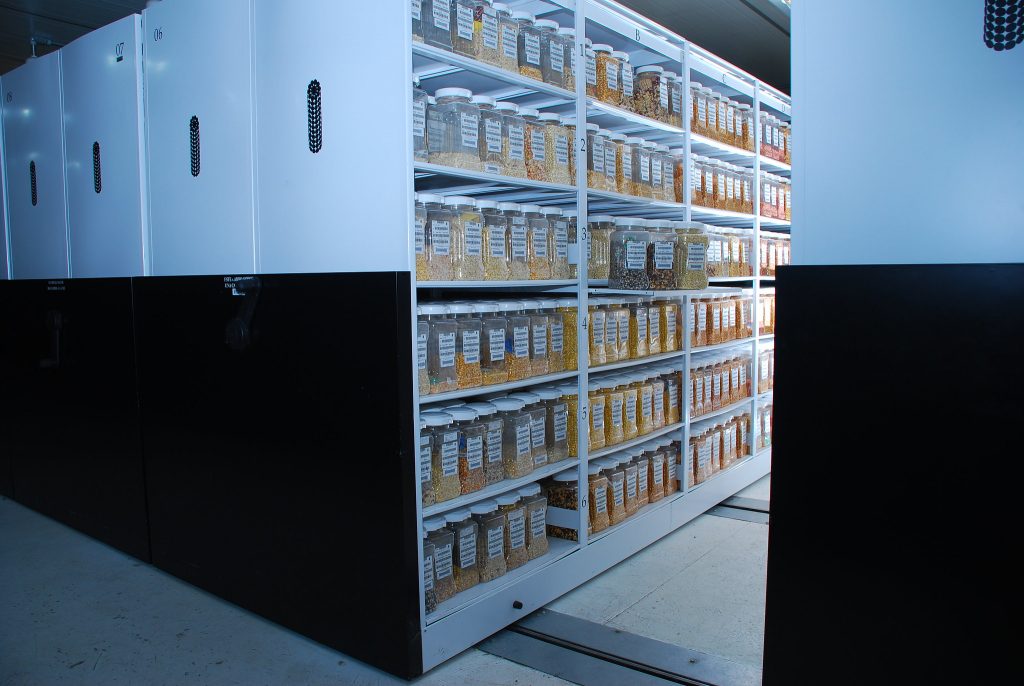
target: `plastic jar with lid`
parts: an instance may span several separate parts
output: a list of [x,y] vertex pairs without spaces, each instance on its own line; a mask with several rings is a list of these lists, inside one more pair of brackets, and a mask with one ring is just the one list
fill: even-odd
[[478,415],[476,411],[467,405],[445,407],[445,412],[455,420],[454,427],[458,432],[458,471],[461,491],[462,495],[476,492],[483,488],[486,483],[484,468],[484,440],[485,426],[478,421]]
[[554,113],[540,114],[538,118],[543,127],[545,149],[544,153],[545,177],[548,182],[569,185],[575,182],[570,176],[569,163],[571,148],[571,140],[568,130],[562,123],[562,117]]
[[612,46],[605,44],[593,44],[596,61],[596,96],[599,101],[618,106],[621,100],[621,86],[619,81],[620,61],[614,56]]
[[517,393],[510,393],[508,397],[521,400],[525,403],[522,410],[523,414],[529,415],[529,438],[530,454],[534,463],[534,468],[542,467],[548,463],[548,414],[540,395],[525,391]]
[[665,495],[665,455],[658,445],[651,445],[648,453],[649,465],[648,479],[649,489],[649,502],[652,503],[662,500]]
[[430,377],[428,373],[428,346],[430,330],[428,315],[422,311],[422,307],[417,307],[417,363],[419,395],[424,396],[431,393]]
[[670,86],[672,87],[671,96],[671,106],[673,110],[673,115],[671,124],[680,128],[684,127],[684,110],[686,107],[686,86],[682,75],[673,74]]
[[630,311],[626,304],[626,299],[621,297],[609,298],[609,312],[606,317],[610,316],[614,318],[617,327],[616,336],[616,355],[618,360],[626,360],[630,359],[629,335],[630,323]]
[[427,354],[427,368],[431,393],[439,393],[457,390],[457,380],[455,359],[456,353],[457,323],[447,316],[446,306],[442,304],[423,304],[418,308],[419,313],[426,316],[429,327]]
[[664,379],[656,375],[648,377],[648,381],[652,388],[652,420],[654,429],[658,429],[662,428],[666,425],[665,406],[665,402],[666,388]]
[[[663,80],[664,68],[654,65],[636,68],[634,82],[634,112],[658,120],[667,119],[668,99],[667,85]],[[664,97],[661,96],[664,90]]]
[[645,305],[648,309],[647,333],[648,333],[647,347],[649,355],[657,355],[661,353],[661,319],[659,307],[652,301],[645,301]]
[[737,180],[738,174],[738,170],[735,166],[728,163],[723,163],[722,166],[725,178],[725,209],[735,212],[738,205],[738,196],[736,192],[738,187]]
[[752,135],[752,109],[750,105],[737,102],[735,105],[735,145],[743,149],[752,150],[753,146]]
[[769,157],[771,156],[770,144],[771,134],[769,120],[769,116],[766,112],[761,111],[758,116],[758,122],[760,141],[759,153],[764,156]]
[[534,25],[540,36],[540,53],[542,80],[551,85],[563,87],[564,83],[564,47],[558,33],[559,25],[555,21],[543,19],[536,19]]
[[637,417],[637,401],[638,393],[637,388],[633,386],[631,381],[632,377],[628,375],[617,375],[606,379],[607,383],[612,384],[613,392],[622,396],[622,441],[632,440],[638,436]]
[[682,328],[680,324],[680,308],[679,301],[671,298],[661,298],[657,302],[660,312],[661,348],[663,353],[678,351],[682,348],[680,337]]
[[549,351],[548,347],[549,331],[549,318],[541,309],[541,303],[537,301],[523,301],[526,314],[530,315],[531,325],[530,347],[531,369],[531,376],[542,376],[549,373]]
[[542,492],[539,484],[534,483],[518,490],[518,494],[526,512],[526,542],[528,560],[538,559],[548,551],[547,528],[546,520],[547,500]]
[[526,218],[519,204],[503,202],[498,204],[497,208],[507,220],[508,271],[509,277],[512,281],[529,280],[528,243],[529,232]]
[[682,421],[682,413],[681,400],[682,396],[681,377],[680,373],[671,369],[665,370],[665,372],[662,377],[665,383],[665,419],[666,425],[676,424]]
[[456,354],[456,371],[457,385],[459,389],[475,388],[482,385],[481,358],[481,343],[482,323],[480,319],[474,316],[475,308],[473,304],[467,303],[452,303],[447,306],[448,315],[456,321],[457,325]]
[[562,392],[556,387],[541,387],[534,389],[534,393],[540,397],[545,414],[545,427],[544,432],[547,460],[549,464],[564,460],[569,457],[567,437],[568,425],[568,405],[562,398]]
[[610,254],[609,287],[618,289],[635,290],[647,290],[650,286],[647,270],[647,252],[650,239],[644,221],[640,219],[619,217],[615,219],[615,230],[610,237]]
[[420,193],[417,201],[423,204],[426,221],[424,232],[424,259],[426,270],[424,281],[447,281],[453,279],[453,271],[451,234],[454,215],[451,209],[445,205],[445,199],[439,195]]
[[706,411],[704,403],[704,379],[702,362],[695,360],[690,362],[690,391],[689,395],[690,399],[690,413],[691,419],[702,416]]
[[483,219],[472,198],[465,196],[449,196],[444,200],[452,215],[450,233],[453,279],[463,281],[474,281],[483,280],[484,274],[482,242]]
[[540,120],[540,114],[536,109],[520,107],[519,113],[525,123],[525,156],[527,175],[529,179],[541,181],[548,181],[547,174],[547,165],[545,124]]
[[423,42],[447,50],[452,50],[451,36],[452,32],[452,24],[451,7],[449,2],[430,2],[430,0],[424,0],[420,5],[420,11]]
[[638,359],[649,355],[648,340],[648,310],[646,302],[638,297],[629,297],[624,299],[624,305],[628,308],[629,316],[629,325],[627,349],[629,359]]
[[479,154],[482,170],[488,173],[497,174],[503,174],[505,167],[503,132],[504,117],[503,113],[495,108],[495,99],[485,95],[473,95],[470,102],[479,108],[479,132],[478,136]]
[[597,81],[596,58],[596,53],[592,47],[592,41],[586,38],[584,47],[585,65],[585,89],[587,97],[597,97]]
[[451,0],[451,4],[455,14],[451,29],[451,39],[453,51],[459,54],[478,59],[480,55],[480,42],[475,40],[474,23],[474,16],[477,0]]
[[713,137],[713,127],[717,126],[717,110],[713,110],[714,101],[712,97],[712,88],[698,85],[695,92],[696,102],[697,126],[697,133],[706,137]]
[[477,561],[477,547],[478,525],[468,509],[450,511],[444,517],[447,528],[452,534],[454,547],[452,552],[453,570],[456,592],[460,593],[480,583],[480,576]]
[[590,367],[607,364],[608,360],[605,342],[606,322],[606,312],[600,305],[600,299],[591,299],[588,305],[589,322],[590,328],[589,355]]
[[678,81],[678,75],[673,72],[667,70],[662,74],[662,79],[665,84],[667,98],[663,110],[664,121],[669,124],[675,126],[681,126],[681,97],[680,85]]
[[716,115],[717,119],[717,128],[715,134],[715,138],[720,141],[728,143],[729,141],[727,129],[728,98],[720,93],[713,93],[713,98],[717,111]]
[[474,23],[474,41],[478,43],[478,59],[488,64],[501,66],[499,49],[500,45],[498,12],[491,0],[475,0]]
[[592,463],[588,465],[589,515],[588,531],[592,534],[600,532],[608,528],[610,521],[608,509],[608,478],[602,474],[600,464]]
[[458,463],[459,439],[459,430],[452,426],[453,420],[452,416],[445,412],[432,411],[421,413],[421,419],[431,429],[431,476],[435,502],[440,503],[457,497],[461,492]]
[[560,394],[561,399],[565,402],[567,415],[567,438],[566,436],[568,457],[578,457],[579,437],[577,420],[578,404],[578,389],[576,383],[566,383],[556,387]]
[[564,317],[558,310],[558,300],[545,299],[538,301],[540,308],[540,313],[547,318],[547,361],[548,373],[553,374],[565,371],[565,336]]
[[619,188],[625,186],[625,180],[623,176],[621,167],[622,157],[622,147],[626,136],[601,129],[601,133],[604,137],[604,162],[605,184],[601,190],[619,192]]
[[483,428],[483,464],[485,485],[489,486],[503,481],[505,477],[502,459],[502,437],[503,421],[497,414],[497,407],[492,403],[484,402],[467,403],[466,408],[474,410],[478,416],[478,422]]
[[512,18],[510,7],[505,3],[493,3],[497,14],[498,26],[498,66],[508,71],[514,72],[518,71],[518,22]]
[[564,298],[556,301],[556,311],[562,316],[564,371],[576,371],[578,367],[578,341],[577,337],[578,315],[578,304],[576,298]]
[[475,203],[482,218],[482,233],[481,244],[484,273],[484,280],[491,281],[506,281],[510,278],[509,255],[509,245],[508,218],[498,208],[498,202],[486,200],[480,200]]
[[663,144],[656,144],[652,152],[651,165],[651,173],[652,195],[654,199],[670,202],[674,201],[674,191],[673,178],[674,162],[669,152],[668,146]]
[[615,104],[627,110],[632,110],[633,105],[634,83],[634,73],[629,54],[623,51],[612,51],[611,56],[617,63],[618,67],[616,76],[617,88],[612,90],[617,90],[619,94],[619,102],[610,104]]
[[638,427],[638,432],[641,436],[649,434],[655,429],[654,420],[654,410],[653,405],[654,387],[650,380],[645,378],[640,378],[638,385],[638,398],[639,402]]
[[632,462],[637,468],[637,507],[641,508],[649,503],[649,460],[641,446],[633,447],[629,452],[632,458]]
[[571,27],[560,27],[557,31],[558,36],[562,46],[563,54],[563,78],[562,87],[574,93],[576,88],[575,81],[576,66],[575,39],[575,29]]
[[[569,256],[567,257],[568,269],[568,279],[576,280],[578,276],[579,245],[578,224],[578,212],[574,209],[567,209],[562,211],[563,220],[567,222],[568,242],[568,248]],[[574,254],[577,262],[571,261]]]
[[577,176],[576,171],[576,153],[575,149],[576,133],[576,120],[575,115],[566,115],[560,116],[559,120],[561,125],[565,130],[568,137],[569,182],[569,184],[575,185]]
[[526,508],[521,502],[517,492],[511,492],[497,497],[498,512],[505,517],[505,528],[504,543],[506,568],[510,571],[526,564],[529,560],[526,545]]
[[428,97],[427,93],[420,88],[420,82],[418,77],[414,77],[413,84],[413,127],[414,159],[418,161],[428,161],[428,152],[426,130],[426,114]]
[[435,552],[434,545],[430,541],[425,528],[422,533],[422,548],[423,552],[422,563],[423,575],[424,605],[426,614],[430,614],[436,610],[437,604],[437,598],[434,586],[434,562]]
[[595,381],[590,381],[588,387],[589,421],[589,448],[591,452],[605,447],[606,443],[605,432],[605,398],[601,384]]
[[[628,137],[625,142],[623,150],[624,175],[627,185],[625,193],[638,197],[646,197],[649,192],[649,174],[650,170],[649,159],[649,153],[643,149],[644,139],[637,137]],[[641,179],[648,178],[646,183]]]
[[541,31],[535,26],[535,16],[527,12],[515,11],[511,14],[518,24],[518,67],[519,73],[539,81],[544,81],[541,63]]
[[[634,195],[650,198],[654,196],[653,183],[654,178],[652,166],[657,145],[650,141],[642,141],[637,149],[634,161]],[[659,183],[660,181],[660,170],[659,172]]]
[[503,423],[502,453],[505,479],[518,479],[531,473],[533,469],[533,453],[530,435],[531,415],[522,411],[526,404],[518,398],[505,397],[492,399],[490,402],[498,409],[498,415]]
[[421,496],[421,505],[425,508],[435,504],[432,477],[432,456],[431,452],[432,430],[424,419],[420,419],[419,424],[420,429],[419,436],[419,461]]
[[479,155],[479,108],[471,102],[472,91],[462,88],[442,88],[434,92],[437,102],[435,106],[428,108],[428,126],[442,124],[444,133],[440,150],[430,149],[429,159],[431,163],[470,170],[481,170]]
[[414,193],[414,244],[416,277],[417,281],[425,281],[429,280],[426,243],[427,209],[420,196],[422,194]]
[[[508,176],[519,178],[525,178],[527,174],[526,163],[526,146],[525,139],[527,132],[526,121],[520,116],[518,104],[509,102],[499,102],[494,105],[493,113],[501,117],[501,173]],[[493,136],[490,142],[494,143]]]
[[[670,226],[669,222],[653,222],[654,226],[648,230],[649,242],[647,248],[646,268],[649,287],[655,290],[671,290],[675,288],[676,281],[675,264],[675,235]],[[669,351],[662,346],[664,351]]]
[[784,160],[788,164],[792,164],[792,127],[791,123],[787,122],[783,126],[783,135]]
[[587,187],[596,190],[608,190],[607,183],[607,178],[604,171],[606,138],[597,124],[589,122],[586,126],[587,144]]
[[680,490],[680,485],[679,481],[680,477],[679,466],[681,457],[680,444],[676,441],[669,441],[665,449],[665,493],[666,497],[672,495]]
[[727,164],[719,160],[710,159],[708,165],[710,166],[713,179],[713,207],[723,209],[727,209],[727,194],[726,181],[727,181],[726,168]]
[[623,506],[624,517],[628,518],[637,512],[637,494],[638,488],[637,467],[632,461],[630,453],[624,451],[615,454],[608,458],[615,461],[623,479]]
[[455,595],[456,589],[453,566],[454,536],[450,529],[445,528],[445,518],[426,519],[423,524],[426,539],[433,547],[433,569],[434,573],[433,587],[436,603],[442,603]]
[[[545,280],[551,278],[551,260],[548,248],[549,244],[550,223],[546,215],[541,212],[542,208],[538,205],[527,204],[519,206],[525,220],[527,231],[526,252],[529,280]],[[514,241],[516,236],[512,235]]]
[[736,124],[736,109],[739,103],[724,96],[723,101],[725,112],[725,128],[724,132],[725,136],[724,142],[733,145],[737,145]]
[[[557,474],[544,484],[544,493],[549,507],[564,510],[578,511],[579,499],[579,479],[577,470],[573,469]],[[547,534],[552,537],[573,541],[578,541],[578,534],[576,529],[559,526],[547,523]]]
[[482,302],[472,305],[473,311],[481,326],[480,333],[479,355],[482,385],[486,386],[504,383],[508,382],[508,371],[506,363],[506,347],[507,321],[505,317],[498,313],[500,307],[498,303],[490,302]]
[[624,441],[624,395],[622,390],[618,388],[614,381],[605,379],[600,381],[605,403],[605,446],[614,446]]
[[494,501],[484,501],[473,505],[469,508],[472,516],[478,527],[477,538],[477,564],[481,584],[503,576],[506,572],[506,568],[504,544],[505,536],[505,515],[498,512],[498,504]]
[[604,346],[606,363],[613,363],[620,360],[618,345],[618,323],[615,312],[612,298],[596,298],[592,300],[604,314]]
[[728,383],[725,368],[725,361],[721,356],[714,358],[712,364],[712,410],[716,410],[720,409],[728,404],[726,396]]
[[610,255],[610,237],[615,228],[615,217],[608,215],[590,215],[588,223],[588,242],[587,247],[588,273],[590,280],[605,280],[609,279]]
[[531,374],[530,347],[530,330],[531,324],[530,317],[524,313],[522,303],[517,301],[500,301],[498,305],[498,312],[505,317],[505,364],[507,372],[508,381],[518,381],[528,378]]
[[607,500],[609,519],[609,525],[613,526],[622,522],[627,516],[625,505],[625,471],[619,466],[617,458],[613,457],[597,459],[596,464],[601,468],[601,472],[608,481]]
[[673,222],[673,229],[676,235],[676,243],[675,247],[676,255],[675,265],[676,269],[676,288],[686,290],[702,290],[707,288],[709,284],[707,270],[707,251],[709,242],[704,224],[693,222]]

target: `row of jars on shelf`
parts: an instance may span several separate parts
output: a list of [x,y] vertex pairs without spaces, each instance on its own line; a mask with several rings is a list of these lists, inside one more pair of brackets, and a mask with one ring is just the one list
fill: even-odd
[[751,357],[749,353],[732,352],[727,354],[699,358],[691,361],[690,370],[690,408],[691,418],[698,418],[750,397],[752,392],[750,373]]
[[754,148],[754,127],[753,110],[751,105],[736,101],[697,82],[690,82],[691,109],[689,121],[692,132],[753,152]]
[[770,401],[765,404],[758,407],[757,417],[758,427],[757,449],[759,450],[771,447],[772,443],[773,427],[772,423],[773,411],[773,403]]
[[787,236],[761,236],[760,241],[760,274],[768,276],[775,276],[777,267],[791,264],[791,239]]
[[767,335],[775,333],[776,312],[776,297],[774,292],[759,294],[758,313],[759,331],[759,335]]
[[754,171],[746,168],[713,158],[695,155],[691,156],[691,202],[695,205],[751,214],[753,210]]
[[682,202],[682,167],[685,157],[683,148],[671,149],[666,145],[647,141],[640,137],[632,137],[602,129],[596,123],[587,123],[587,187],[594,190],[612,192],[670,202]]
[[745,411],[726,417],[718,417],[701,422],[692,425],[687,458],[687,467],[691,485],[698,485],[715,475],[727,469],[739,460],[752,454],[751,412]]
[[696,348],[733,342],[752,337],[753,299],[747,296],[731,295],[708,295],[689,300],[688,313],[691,336],[691,348]]
[[591,368],[682,350],[683,323],[680,318],[680,304],[678,300],[668,296],[651,299],[638,296],[611,296],[607,297],[591,297],[588,302],[590,338],[589,343],[589,364]]
[[577,369],[577,300],[573,298],[517,301],[425,303],[417,307],[417,358],[419,389],[422,396],[500,384]]
[[467,590],[492,581],[544,555],[549,549],[546,520],[547,500],[539,484],[533,483],[521,489],[503,494],[494,499],[476,503],[468,508],[451,511],[440,517],[426,519],[423,524],[423,561],[425,608],[428,614],[434,612],[438,605]]
[[792,164],[791,150],[792,142],[791,138],[792,132],[791,123],[782,120],[766,112],[760,113],[761,140],[760,155],[788,164]]
[[416,277],[418,281],[474,281],[563,280],[576,278],[576,267],[569,262],[569,246],[576,244],[576,211],[536,205],[478,200],[464,196],[443,196],[425,193],[416,193],[414,212]]
[[775,357],[774,350],[774,344],[770,342],[761,347],[758,352],[759,377],[758,390],[759,393],[766,393],[773,390],[774,386]]
[[762,186],[760,198],[760,212],[761,216],[788,221],[792,219],[791,197],[792,185],[789,179],[776,175],[764,173],[761,179]]
[[[646,505],[656,503],[679,490],[679,468],[680,443],[667,437],[661,437],[589,462],[587,466],[588,533],[594,534],[625,521]],[[557,475],[545,482],[544,487],[549,507],[578,512],[579,494],[578,472],[571,470]],[[576,529],[548,524],[549,536],[575,541],[579,539]]]
[[666,365],[658,365],[620,374],[605,375],[591,380],[588,386],[589,421],[588,430],[588,445],[590,452],[631,441],[663,428],[682,421],[681,402],[681,371]]

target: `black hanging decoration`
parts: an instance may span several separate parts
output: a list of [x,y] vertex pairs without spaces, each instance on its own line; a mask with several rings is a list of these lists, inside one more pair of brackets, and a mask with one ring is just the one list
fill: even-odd
[[31,203],[34,207],[38,204],[37,181],[36,165],[34,161],[30,161],[30,176],[31,198]]
[[93,157],[94,187],[95,193],[98,194],[102,192],[102,174],[101,169],[100,146],[98,141],[93,143],[92,149]]
[[198,177],[201,170],[200,141],[200,128],[198,116],[192,116],[190,123],[190,138],[191,160],[191,173],[193,177]]
[[1010,50],[1024,41],[1024,0],[985,0],[984,29],[983,37],[986,46],[996,51]]
[[322,92],[320,82],[314,79],[310,83],[307,89],[308,140],[310,151],[315,154],[322,150],[323,142],[322,119]]

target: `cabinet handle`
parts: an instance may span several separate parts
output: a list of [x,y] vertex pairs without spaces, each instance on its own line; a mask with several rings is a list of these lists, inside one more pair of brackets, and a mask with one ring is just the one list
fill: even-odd
[[102,181],[100,145],[97,140],[92,146],[93,162],[94,184],[94,188],[96,195],[102,192]]
[[200,130],[199,120],[197,116],[192,116],[190,122],[190,139],[191,161],[191,173],[193,177],[198,177],[201,170]]
[[519,610],[523,609],[523,602],[517,600],[513,602],[513,608],[517,610]]
[[30,161],[29,170],[30,174],[31,204],[36,207],[38,203],[37,184],[37,180],[36,165],[34,161]]
[[322,120],[322,90],[320,82],[314,79],[310,83],[307,89],[308,140],[309,150],[315,155],[322,150],[323,141]]

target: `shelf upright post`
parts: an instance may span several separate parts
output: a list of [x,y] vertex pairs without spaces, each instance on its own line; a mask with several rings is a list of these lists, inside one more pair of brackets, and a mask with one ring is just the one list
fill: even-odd
[[[689,449],[691,434],[691,415],[690,410],[692,402],[691,394],[692,384],[690,375],[692,350],[689,312],[692,304],[695,308],[692,294],[686,294],[683,299],[686,312],[684,323],[684,350],[682,378],[682,386],[679,395],[682,408],[681,417],[683,421],[683,435],[681,445],[680,465],[677,469],[677,475],[681,482],[680,493],[685,494],[691,487],[689,471]],[[696,326],[695,320],[692,326]]]
[[761,216],[760,211],[761,177],[760,153],[762,132],[760,122],[761,100],[761,82],[755,78],[754,83],[754,171],[753,208],[754,220],[753,231],[752,262],[755,266],[755,275],[753,281],[753,311],[752,318],[753,352],[751,363],[751,438],[752,453],[756,453],[757,430],[756,421],[758,401],[760,333],[760,292],[761,288],[760,239]]
[[589,408],[588,397],[589,373],[589,320],[588,313],[589,283],[587,251],[590,241],[588,222],[587,171],[587,137],[586,133],[587,117],[585,40],[586,36],[586,11],[590,0],[577,0],[574,12],[577,65],[575,71],[576,103],[576,142],[577,235],[578,273],[577,291],[578,307],[577,325],[578,395],[577,410],[578,470],[579,474],[578,503],[579,525],[577,540],[582,549],[588,544],[589,494],[587,469],[589,456]]
[[684,76],[683,83],[684,116],[681,121],[683,129],[684,142],[683,146],[684,152],[684,177],[682,201],[685,205],[685,217],[687,221],[692,221],[692,202],[693,195],[691,186],[694,182],[691,172],[693,168],[692,138],[691,134],[692,124],[691,117],[692,107],[690,81],[690,57],[691,45],[689,41],[684,40],[682,50],[682,71]]

